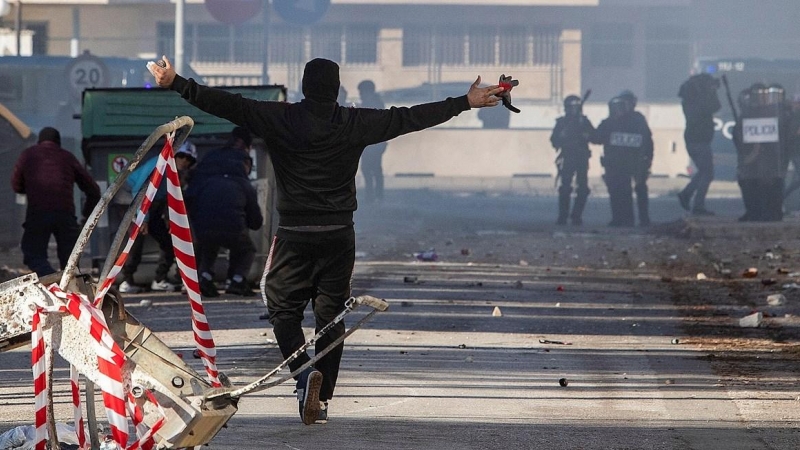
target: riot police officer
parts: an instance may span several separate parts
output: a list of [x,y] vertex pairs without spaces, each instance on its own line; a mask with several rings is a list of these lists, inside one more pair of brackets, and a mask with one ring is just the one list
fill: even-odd
[[607,186],[611,207],[612,219],[608,226],[625,227],[634,226],[634,218],[631,182],[635,184],[639,221],[640,226],[650,226],[648,190],[647,184],[653,157],[653,144],[651,131],[644,116],[635,110],[636,98],[631,91],[626,90],[609,101],[609,117],[603,120],[592,137],[591,142],[604,145],[604,154],[600,161],[605,170],[604,179]]
[[768,86],[757,82],[739,94],[739,105],[742,111],[733,132],[734,140],[737,150],[737,180],[741,190],[745,213],[739,221],[781,221],[783,216],[782,206],[783,192],[787,156],[785,152],[787,121],[784,89],[779,85]]
[[[582,101],[578,96],[570,95],[564,101],[564,107],[565,115],[558,118],[550,139],[553,146],[559,153],[556,159],[560,181],[558,206],[559,210],[557,225],[565,225],[569,216],[572,225],[582,225],[582,214],[590,192],[587,175],[591,153],[588,147],[588,142],[595,129],[587,117],[582,114]],[[576,196],[570,215],[570,208],[573,178],[576,185]]]
[[[691,210],[693,215],[714,215],[705,208],[705,200],[710,185],[714,178],[713,155],[711,145],[714,134],[714,121],[713,116],[721,107],[717,92],[719,81],[708,74],[703,73],[691,77],[681,85],[678,94],[682,101],[682,107],[686,122],[684,138],[687,151],[697,170],[693,175],[691,180],[678,195],[679,202],[685,210]],[[690,204],[693,198],[693,206]]]

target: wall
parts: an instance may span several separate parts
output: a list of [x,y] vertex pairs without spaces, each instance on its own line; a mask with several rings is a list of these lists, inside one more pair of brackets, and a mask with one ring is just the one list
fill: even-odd
[[[509,177],[531,175],[555,177],[557,172],[554,162],[556,154],[549,141],[554,119],[546,127],[525,129],[487,130],[476,128],[448,128],[440,127],[402,136],[390,141],[383,162],[384,173],[388,175],[405,174],[432,174],[436,177]],[[683,121],[679,105],[643,105],[638,109],[647,117],[653,131],[654,148],[654,159],[652,169],[654,176],[674,178],[687,173],[687,168],[690,162],[683,141]],[[592,157],[590,161],[590,177],[600,177],[603,171],[599,161],[603,147],[591,145]],[[596,127],[606,115],[604,104],[587,105],[587,115]],[[457,118],[462,124],[470,125],[477,121],[476,111],[468,111]],[[557,110],[547,113],[542,109],[531,108],[527,112],[529,116],[544,117],[557,115]],[[511,127],[525,119],[515,116]]]

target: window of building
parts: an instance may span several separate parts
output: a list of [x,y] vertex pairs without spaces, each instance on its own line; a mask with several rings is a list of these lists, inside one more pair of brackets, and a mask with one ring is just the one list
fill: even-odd
[[265,47],[262,30],[263,26],[251,25],[241,25],[233,28],[234,35],[233,52],[233,60],[236,62],[254,62],[261,63],[264,59],[263,55]]
[[476,26],[469,29],[468,37],[469,61],[471,65],[496,65],[496,49],[497,31],[495,27],[487,26]]
[[403,66],[416,66],[425,65],[431,62],[431,58],[433,38],[433,30],[428,27],[409,26],[404,28],[403,33],[402,56],[402,62]]
[[436,62],[447,65],[463,65],[465,62],[465,31],[460,27],[455,27],[451,28],[444,28],[438,29],[434,36],[434,46]]
[[342,34],[343,30],[341,26],[332,26],[318,25],[312,28],[311,27],[310,40],[311,45],[309,59],[318,58],[325,58],[333,61],[342,62]]
[[597,23],[592,26],[590,32],[588,39],[591,65],[597,67],[631,67],[633,63],[634,47],[633,43],[634,33],[634,29],[633,24],[627,23]]
[[347,64],[377,64],[379,30],[378,26],[368,25],[355,25],[345,27],[345,52],[344,59]]
[[561,56],[560,29],[523,26],[500,27],[490,26],[472,26],[465,29],[410,26],[403,29],[403,66],[419,66],[433,64],[456,65],[509,65],[524,66],[560,64]]
[[526,65],[531,59],[529,52],[528,34],[526,28],[521,26],[513,26],[500,29],[498,35],[499,50],[498,54],[501,65]]
[[304,51],[305,39],[302,28],[294,26],[276,26],[271,29],[269,39],[269,62],[275,64],[282,64],[299,63],[304,61]]
[[32,55],[47,55],[48,31],[48,26],[47,22],[25,22],[23,28],[29,30],[33,31],[32,42]]
[[559,64],[561,60],[561,29],[546,28],[535,28],[532,38],[532,44],[533,52],[532,56],[534,65],[550,65]]
[[686,77],[691,68],[692,48],[689,39],[689,31],[684,26],[660,25],[650,25],[645,31],[645,97],[649,100],[671,100],[676,98],[676,81]]
[[[377,62],[379,28],[375,25],[366,25],[344,26],[338,25],[316,26],[307,31],[302,27],[287,25],[276,25],[270,29],[268,40],[270,63],[283,64],[303,62],[308,59],[317,57],[326,58],[344,64],[373,64]],[[259,25],[240,25],[235,27],[218,23],[185,23],[184,54],[189,62],[239,63],[262,62],[265,47],[263,27]],[[172,54],[174,50],[174,23],[161,22],[157,24],[157,54]]]

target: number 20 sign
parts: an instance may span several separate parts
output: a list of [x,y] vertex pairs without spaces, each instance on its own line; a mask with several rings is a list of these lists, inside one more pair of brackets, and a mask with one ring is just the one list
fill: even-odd
[[83,91],[88,88],[106,87],[108,83],[108,69],[101,59],[87,53],[76,58],[67,66],[66,73],[71,91],[75,98],[80,98]]

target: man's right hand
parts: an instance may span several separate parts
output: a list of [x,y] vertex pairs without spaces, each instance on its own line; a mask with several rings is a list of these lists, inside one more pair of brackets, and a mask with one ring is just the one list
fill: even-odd
[[170,88],[175,78],[176,74],[175,70],[171,63],[166,56],[162,56],[162,58],[159,62],[163,63],[163,67],[154,61],[147,62],[147,68],[154,77],[158,86],[164,88]]

